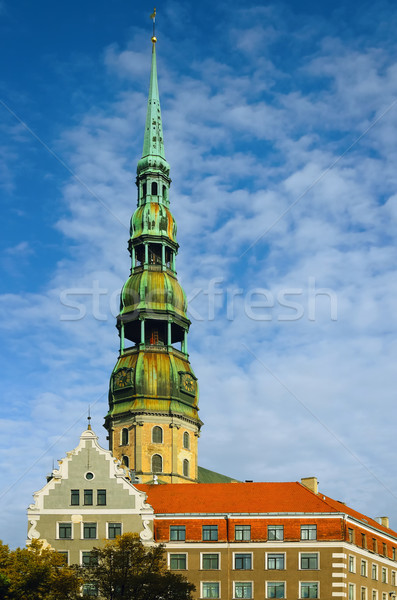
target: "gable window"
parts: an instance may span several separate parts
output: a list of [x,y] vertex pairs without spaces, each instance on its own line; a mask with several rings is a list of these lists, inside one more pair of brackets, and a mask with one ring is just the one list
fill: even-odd
[[267,531],[268,533],[268,540],[272,540],[281,541],[284,539],[284,529],[283,525],[268,525]]
[[185,541],[186,531],[186,530],[185,526],[170,526],[170,540],[173,541]]
[[236,553],[234,556],[234,568],[237,570],[248,570],[252,569],[252,554],[250,553]]
[[83,526],[83,538],[86,539],[96,539],[97,535],[97,524],[95,523],[84,523]]
[[204,553],[201,555],[202,561],[202,569],[205,570],[218,570],[219,568],[219,554],[217,553]]
[[318,594],[319,586],[318,582],[301,582],[300,585],[300,598],[318,598],[319,596]]
[[76,506],[79,505],[79,491],[78,489],[75,489],[71,490],[71,504],[72,506]]
[[72,537],[72,524],[70,523],[59,523],[58,525],[58,529],[59,539],[71,539]]
[[252,594],[252,582],[234,582],[234,598],[237,599],[242,598],[246,598],[250,599],[253,597]]
[[189,477],[189,461],[186,459],[184,459],[183,464],[183,474],[185,477]]
[[267,569],[272,570],[281,570],[285,569],[285,554],[283,553],[271,553],[267,554]]
[[84,505],[92,505],[93,503],[93,490],[91,489],[85,489],[84,492]]
[[220,583],[218,582],[202,582],[201,587],[202,585],[202,593],[201,597],[204,598],[220,598]]
[[190,438],[189,433],[185,431],[183,435],[183,447],[186,449],[190,449]]
[[269,598],[275,598],[284,599],[285,597],[285,582],[267,582],[266,587],[266,597]]
[[157,426],[154,426],[152,430],[152,442],[155,443],[162,443],[163,441],[163,430],[161,427]]
[[155,473],[161,473],[163,468],[162,461],[162,456],[158,454],[156,454],[152,456],[152,472]]
[[300,568],[303,569],[318,569],[318,553],[302,553],[300,556]]
[[311,525],[301,525],[301,540],[316,540],[317,538],[317,526],[315,525],[309,524]]
[[186,554],[170,554],[170,569],[173,570],[186,570],[187,561],[186,558]]
[[206,525],[202,526],[202,539],[205,541],[217,541],[218,539],[218,526],[216,525]]
[[238,541],[250,541],[251,537],[251,526],[249,525],[235,525],[235,540]]
[[122,431],[121,441],[122,445],[128,445],[129,441],[129,432],[127,428],[123,428]]
[[114,539],[118,536],[121,536],[121,532],[122,526],[121,528],[121,523],[108,523],[108,539]]
[[101,506],[105,506],[106,504],[106,490],[104,489],[98,489],[97,492],[97,505]]

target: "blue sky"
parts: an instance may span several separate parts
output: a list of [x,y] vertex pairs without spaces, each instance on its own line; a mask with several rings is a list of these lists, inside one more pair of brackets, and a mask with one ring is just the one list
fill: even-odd
[[[201,418],[205,422],[199,447],[201,465],[241,479],[280,481],[316,475],[322,491],[374,517],[388,515],[397,530],[397,477],[395,466],[396,317],[397,131],[396,9],[392,2],[310,2],[258,3],[164,1],[157,5],[158,67],[166,153],[172,175],[171,204],[178,226],[178,276],[190,300],[189,355],[200,385]],[[116,359],[118,340],[114,324],[119,290],[128,275],[127,228],[136,203],[135,171],[142,147],[149,76],[152,5],[145,2],[29,2],[0,0],[0,184],[2,211],[0,244],[1,420],[1,537],[13,546],[25,543],[27,505],[56,460],[75,446],[85,426],[88,405],[92,405],[93,427],[106,447],[103,419],[106,412],[108,379]]]

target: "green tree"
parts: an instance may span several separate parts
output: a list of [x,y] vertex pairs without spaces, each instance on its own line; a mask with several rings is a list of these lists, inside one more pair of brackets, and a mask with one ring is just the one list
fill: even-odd
[[82,582],[77,569],[67,566],[62,555],[49,548],[44,548],[42,542],[34,540],[29,548],[18,548],[12,551],[0,541],[0,600],[74,600],[80,596]]
[[87,567],[83,575],[88,596],[90,595],[88,586],[92,585],[91,596],[93,594],[95,587],[100,597],[110,600],[192,600],[192,593],[196,587],[180,574],[173,573],[167,570],[164,550],[162,546],[145,547],[136,534],[127,533],[107,543],[101,548],[94,548],[91,554],[91,565]]

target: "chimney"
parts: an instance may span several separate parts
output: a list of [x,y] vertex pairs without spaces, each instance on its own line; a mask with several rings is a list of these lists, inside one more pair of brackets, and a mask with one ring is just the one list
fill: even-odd
[[307,488],[315,494],[318,494],[318,482],[316,477],[308,477],[304,478],[301,478],[301,484]]
[[389,528],[389,517],[383,516],[384,517],[380,517],[380,523],[383,527],[388,528]]

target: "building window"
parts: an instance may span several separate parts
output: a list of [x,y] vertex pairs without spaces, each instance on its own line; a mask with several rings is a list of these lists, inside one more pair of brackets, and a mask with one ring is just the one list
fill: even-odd
[[183,435],[183,447],[186,449],[190,449],[190,438],[189,433],[185,431]]
[[162,463],[162,456],[158,454],[156,454],[152,456],[152,472],[155,473],[161,473],[163,468]]
[[378,592],[375,590],[373,590],[372,593],[372,600],[378,600]]
[[88,551],[83,551],[82,554],[81,564],[86,567],[89,566],[94,566],[98,564],[97,557],[98,556],[93,555],[92,552]]
[[70,564],[69,563],[68,551],[57,551],[57,553],[63,557],[66,565]]
[[98,489],[97,492],[97,505],[101,506],[105,506],[106,504],[106,490],[104,489]]
[[387,600],[387,593],[382,593],[382,600]]
[[361,589],[361,600],[367,600],[367,588],[363,587]]
[[186,459],[184,459],[183,462],[183,474],[185,477],[189,477],[189,461]]
[[93,505],[93,490],[91,489],[85,489],[84,492],[84,505]]
[[316,582],[301,582],[300,585],[300,598],[317,598],[319,597],[318,592],[319,588],[319,584]]
[[83,596],[86,597],[96,597],[98,596],[98,592],[97,585],[93,583],[85,583],[87,584],[83,584],[82,588]]
[[392,559],[395,560],[396,560],[396,548],[394,547],[392,547]]
[[187,559],[186,554],[170,554],[170,569],[173,570],[186,570],[187,566]]
[[397,572],[393,571],[391,573],[391,585],[396,586],[396,573]]
[[253,597],[252,594],[252,582],[234,582],[234,596],[232,596],[236,599],[243,598],[247,598],[249,599]]
[[158,191],[158,184],[156,182],[152,182],[151,187],[151,194],[153,195],[157,195]]
[[170,526],[170,540],[173,541],[185,541],[185,537],[186,533],[185,530],[185,526]]
[[163,443],[163,429],[159,426],[155,426],[152,430],[152,442],[155,443]]
[[279,598],[284,599],[285,597],[285,582],[267,582],[266,587],[266,597],[269,598]]
[[353,584],[349,584],[348,591],[348,600],[355,600],[355,585]]
[[58,526],[59,539],[71,539],[72,537],[72,524],[70,523],[59,523]]
[[250,541],[251,539],[251,526],[249,525],[235,525],[235,540],[238,541]]
[[361,536],[361,542],[362,548],[366,548],[367,546],[366,534],[362,533]]
[[300,556],[300,568],[303,569],[310,569],[314,570],[319,568],[318,565],[318,553],[302,553]]
[[301,540],[316,540],[317,536],[317,526],[315,525],[301,525]]
[[127,456],[123,455],[122,460],[122,464],[127,468],[129,468],[129,458]]
[[387,556],[387,544],[385,543],[383,543],[383,554],[386,558]]
[[363,560],[361,560],[361,576],[367,576],[367,561]]
[[95,523],[84,523],[83,526],[83,538],[86,539],[96,539],[97,533],[97,524]]
[[215,553],[204,553],[200,556],[202,556],[202,569],[205,570],[218,570],[219,568],[219,554]]
[[72,490],[71,491],[71,505],[74,506],[79,505],[79,490],[74,489]]
[[348,541],[352,543],[354,542],[354,530],[352,528],[348,528]]
[[202,582],[202,598],[220,598],[220,583],[218,582]]
[[377,552],[377,540],[378,539],[374,538],[372,540],[372,546],[373,552]]
[[121,523],[108,523],[108,539],[114,539],[118,536],[121,536],[121,530],[122,528]]
[[218,526],[216,525],[206,525],[202,526],[202,537],[203,541],[217,541],[218,539]]
[[284,539],[284,527],[281,525],[268,525],[267,531],[268,533],[268,540],[272,540],[281,541]]
[[122,431],[121,440],[121,444],[124,445],[128,445],[129,441],[129,432],[127,428],[123,428]]
[[234,569],[239,570],[248,570],[252,569],[252,554],[250,553],[236,553],[234,556]]
[[349,572],[354,573],[355,573],[355,557],[351,555],[349,555]]
[[272,570],[281,570],[285,569],[285,554],[268,553],[267,556],[267,569]]
[[387,572],[387,568],[383,567],[382,568],[382,583],[387,583],[388,581]]
[[373,563],[372,566],[372,578],[373,580],[377,580],[378,578],[378,567],[377,565]]

